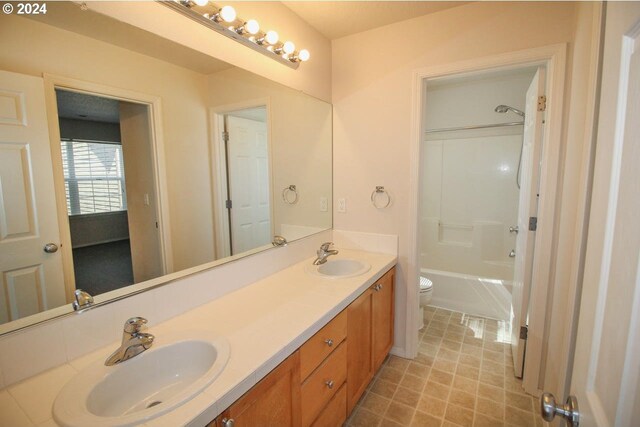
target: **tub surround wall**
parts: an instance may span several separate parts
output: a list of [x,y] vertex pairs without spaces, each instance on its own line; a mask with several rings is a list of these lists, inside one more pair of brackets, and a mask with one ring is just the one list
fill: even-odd
[[480,136],[468,131],[466,136],[450,139],[427,140],[423,146],[423,179],[422,183],[420,236],[421,246],[421,267],[509,280],[513,279],[513,259],[508,256],[510,250],[515,248],[515,235],[508,232],[508,227],[517,224],[518,194],[516,179],[520,146],[522,139],[522,134]]
[[[106,357],[117,346],[123,321],[134,315],[141,315],[150,319],[149,331],[157,336],[170,332],[187,329],[212,331],[228,339],[231,346],[231,356],[223,373],[205,391],[183,406],[144,425],[204,425],[236,400],[351,302],[395,264],[397,255],[371,251],[370,243],[375,241],[380,249],[395,250],[396,236],[374,236],[339,234],[337,240],[366,243],[370,252],[340,248],[341,256],[362,259],[372,264],[371,270],[362,276],[340,280],[340,287],[333,281],[308,275],[303,269],[313,258],[308,255],[323,241],[330,241],[333,237],[331,231],[326,231],[281,249],[262,253],[180,281],[79,316],[71,316],[4,337],[0,343],[0,355],[7,389],[0,392],[0,425],[12,425],[13,420],[23,417],[23,426],[51,422],[51,406],[60,388],[79,370]],[[20,376],[26,377],[34,362],[51,369],[37,376],[15,383]],[[88,349],[86,341],[93,334],[104,335],[105,341]],[[63,335],[67,335],[66,356],[62,355],[65,344]],[[297,322],[290,322],[293,315]]]
[[[425,133],[421,152],[422,177],[420,233],[421,251],[420,267],[464,274],[508,280],[513,279],[513,259],[508,257],[509,251],[515,247],[515,235],[508,232],[508,227],[517,224],[518,196],[516,181],[523,126],[445,132]],[[486,74],[481,76],[459,78],[448,81],[433,81],[426,84],[423,124],[424,129],[440,129],[523,121],[520,117],[512,113],[503,114],[494,112],[496,105],[505,104],[524,110],[525,95],[536,68],[530,67],[522,70]]]

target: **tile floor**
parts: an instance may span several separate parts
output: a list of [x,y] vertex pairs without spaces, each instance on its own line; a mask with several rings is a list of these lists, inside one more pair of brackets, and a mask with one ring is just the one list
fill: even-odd
[[510,346],[505,343],[509,340],[506,322],[482,318],[428,306],[425,310],[425,326],[420,332],[420,342],[418,358],[411,360],[390,356],[378,372],[345,425],[351,427],[397,426],[490,427],[531,427],[542,426],[542,420],[537,413],[537,400],[522,391],[521,381],[514,377]]

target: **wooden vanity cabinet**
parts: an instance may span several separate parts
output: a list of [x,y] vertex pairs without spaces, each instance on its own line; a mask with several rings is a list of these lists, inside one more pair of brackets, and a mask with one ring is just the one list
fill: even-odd
[[266,427],[297,427],[301,425],[300,402],[300,366],[299,351],[296,351],[246,393],[231,406],[217,417],[219,427],[253,427],[257,426]]
[[376,282],[372,288],[373,295],[372,302],[372,325],[373,347],[372,352],[374,373],[378,370],[389,353],[393,345],[394,337],[394,322],[395,300],[394,295],[395,267],[386,273],[383,277]]
[[[347,377],[347,312],[345,309],[300,347],[301,376],[302,380],[301,387],[302,423],[303,427],[327,425],[328,420],[340,420],[339,425],[346,420],[346,398],[343,403],[336,400],[345,398],[344,394],[339,393],[344,387]],[[326,412],[338,410],[337,413],[330,414]]]
[[347,308],[348,326],[347,335],[348,339],[347,404],[348,414],[352,411],[376,372],[388,354],[393,344],[394,330],[394,288],[395,268],[392,268],[357,299]]
[[372,330],[373,296],[373,292],[370,287],[364,293],[348,306],[347,311],[348,325],[347,334],[348,338],[347,361],[347,413],[351,413],[372,378],[374,374],[372,358],[373,342]]
[[394,334],[394,285],[395,267],[390,270],[276,368],[214,420],[206,427],[334,427],[342,425],[355,406],[392,347]]

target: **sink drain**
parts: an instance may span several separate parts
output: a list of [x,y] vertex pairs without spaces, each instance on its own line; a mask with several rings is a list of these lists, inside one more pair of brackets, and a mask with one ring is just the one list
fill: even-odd
[[162,401],[154,401],[150,403],[146,406],[146,408],[150,408],[158,405],[162,403]]

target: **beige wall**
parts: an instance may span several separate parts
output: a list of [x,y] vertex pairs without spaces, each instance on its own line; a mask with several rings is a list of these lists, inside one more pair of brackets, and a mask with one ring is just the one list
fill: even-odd
[[262,54],[240,45],[235,41],[195,22],[155,2],[142,1],[140,2],[89,2],[91,9],[131,24],[217,58],[223,58],[226,62],[327,101],[331,101],[331,43],[294,13],[279,2],[227,2],[236,8],[239,17],[258,20],[262,28],[275,30],[279,33],[281,40],[292,40],[298,48],[307,48],[311,54],[311,59],[295,70],[277,62]]
[[[417,285],[406,283],[409,250],[409,209],[411,196],[408,192],[410,181],[411,114],[415,95],[412,87],[414,71],[421,68],[564,42],[570,42],[570,55],[575,53],[573,47],[577,3],[508,2],[492,3],[478,2],[335,40],[333,45],[334,158],[335,198],[348,198],[348,213],[335,213],[334,225],[338,229],[399,234],[400,264],[396,305],[396,347],[404,348],[407,291]],[[375,185],[384,185],[394,197],[394,203],[389,209],[378,211],[370,206],[369,196]],[[573,95],[586,88],[582,74],[588,70],[572,69],[569,62],[569,70],[573,71]],[[571,117],[567,127],[577,132],[584,127],[584,117]],[[573,103],[567,101],[565,118],[568,114]],[[577,145],[584,142],[576,138]],[[580,50],[589,48],[579,45]]]
[[[332,178],[330,174],[332,159],[331,134],[331,105],[248,72],[234,68],[209,75],[209,105],[215,109],[234,104],[264,99],[268,99],[270,107],[270,135],[273,217],[276,235],[283,233],[281,225],[289,225],[311,227],[317,230],[332,227],[331,210]],[[284,203],[281,195],[284,188],[292,184],[296,185],[299,193],[299,201],[292,205]],[[326,198],[328,203],[327,211],[320,211],[320,197]],[[290,240],[294,237],[284,234]]]
[[211,261],[213,257],[213,230],[206,106],[206,77],[201,74],[115,46],[27,19],[1,14],[0,19],[0,69],[41,77],[45,73],[98,83],[108,86],[161,97],[163,118],[162,122],[166,162],[174,261],[174,271]]

